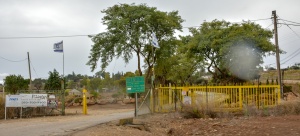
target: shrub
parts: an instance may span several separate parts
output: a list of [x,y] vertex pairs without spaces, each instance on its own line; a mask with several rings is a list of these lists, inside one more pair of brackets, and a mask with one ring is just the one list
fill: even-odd
[[294,100],[296,101],[292,101],[284,102],[276,107],[273,108],[273,114],[276,115],[299,115],[300,113],[300,100]]
[[214,111],[210,109],[213,109],[209,107],[208,108],[204,108],[204,106],[197,106],[193,107],[189,105],[184,105],[182,106],[182,110],[181,112],[184,118],[216,118],[218,114]]
[[4,119],[5,117],[5,102],[3,98],[1,96],[0,99],[0,119]]

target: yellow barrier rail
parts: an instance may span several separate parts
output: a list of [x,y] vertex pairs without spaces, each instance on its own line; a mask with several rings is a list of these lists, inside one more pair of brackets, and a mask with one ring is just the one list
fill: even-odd
[[278,85],[241,86],[195,86],[177,87],[169,85],[171,86],[165,87],[160,86],[157,90],[155,97],[154,103],[156,112],[168,112],[176,110],[182,107],[182,105],[190,105],[197,108],[209,108],[215,110],[222,110],[231,111],[242,110],[246,106],[254,106],[258,108],[272,107],[280,103],[280,86]]

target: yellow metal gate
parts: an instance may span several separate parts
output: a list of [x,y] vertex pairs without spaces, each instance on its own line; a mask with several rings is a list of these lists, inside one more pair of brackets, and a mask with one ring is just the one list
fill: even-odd
[[166,112],[173,111],[177,108],[181,108],[182,105],[189,105],[199,108],[208,107],[214,110],[225,110],[227,111],[242,110],[243,106],[247,105],[256,106],[257,108],[268,107],[274,106],[280,103],[280,86],[278,85],[241,86],[195,86],[177,87],[169,85],[171,86],[164,87],[160,86],[156,91],[154,95],[154,107],[156,112]]

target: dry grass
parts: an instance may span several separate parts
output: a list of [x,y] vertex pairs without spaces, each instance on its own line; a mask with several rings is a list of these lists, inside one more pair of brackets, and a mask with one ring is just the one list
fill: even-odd
[[212,110],[213,108],[214,107],[210,105],[200,104],[196,106],[187,105],[183,105],[182,107],[182,111],[181,112],[184,118],[214,118],[218,117],[218,112]]
[[276,115],[299,115],[300,113],[300,99],[295,99],[297,100],[289,101],[285,101],[281,103],[281,104],[274,108],[275,114]]
[[206,106],[200,105],[192,107],[193,106],[188,105],[184,105],[181,112],[182,116],[186,118],[231,118],[235,116],[248,116],[255,117],[274,116],[295,115],[300,115],[300,99],[295,99],[297,100],[289,101],[284,101],[279,105],[274,107],[270,107],[264,106],[258,107],[253,104],[249,105],[243,105],[243,110],[238,112],[220,111],[213,111],[214,107],[210,106],[209,105],[207,109]]
[[273,107],[266,107],[262,106],[258,108],[258,107],[251,105],[243,105],[243,111],[245,116],[275,116],[292,115],[299,115],[300,113],[300,99],[296,99],[292,101],[282,101],[281,104],[278,105]]

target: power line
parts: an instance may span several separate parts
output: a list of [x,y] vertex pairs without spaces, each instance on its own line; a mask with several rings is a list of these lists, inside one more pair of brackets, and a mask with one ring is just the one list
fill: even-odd
[[278,19],[280,20],[291,23],[298,24],[300,25],[300,23],[296,22],[283,19]]
[[0,58],[2,58],[4,60],[11,62],[21,62],[27,60],[27,58],[20,60],[10,60],[0,56]]
[[[249,20],[247,20],[239,22],[230,22],[233,23],[243,23],[248,21],[253,22],[266,20],[270,20],[272,18],[263,18],[263,19]],[[191,26],[187,27],[181,27],[184,28],[190,28],[201,27],[199,26]],[[271,26],[272,24],[267,27],[267,28]]]
[[269,20],[273,18],[265,18],[263,19],[250,20],[249,21],[253,22],[258,21]]
[[38,79],[39,77],[32,63],[32,61],[30,61],[30,63],[37,77]]
[[[53,38],[69,37],[81,37],[90,36],[94,36],[98,34],[84,34],[82,35],[61,35],[45,36],[34,36],[24,37],[26,36],[22,37],[0,37],[0,39],[38,39]],[[268,20],[272,18],[264,18],[264,19],[248,20],[248,21],[253,22],[258,21]],[[181,27],[184,28],[190,28],[201,27],[199,26],[189,26],[185,27]],[[247,22],[247,21],[244,21],[240,22],[231,22],[234,23],[240,23]]]
[[60,35],[56,36],[40,36],[26,37],[0,37],[0,39],[38,39],[49,38],[53,38],[68,37],[79,37],[88,36],[97,35],[95,34],[89,34],[87,35],[62,35],[58,36]]
[[262,18],[264,19],[260,19],[250,20],[244,20],[240,22],[231,22],[234,23],[240,23],[249,22],[247,21],[251,22],[262,21],[267,20],[271,20],[273,18]]
[[[300,48],[299,48],[291,54],[285,58],[283,60],[287,59],[286,61],[285,61],[282,63],[280,64],[284,64],[292,59],[298,55],[299,55],[297,52],[300,50]],[[300,38],[300,36],[286,23],[285,20],[280,18],[278,15],[278,19],[279,17],[281,21],[282,20],[283,21],[283,25],[284,24],[288,27],[289,27],[290,30],[299,38]],[[291,58],[288,57],[292,56]],[[296,52],[297,54],[295,54]],[[288,59],[287,58],[288,58],[290,59]]]
[[299,55],[300,54],[296,54],[294,55],[290,58],[284,62],[280,64],[284,64],[289,61],[295,57]]
[[283,23],[279,23],[277,24],[281,24],[289,26],[300,26],[300,23],[299,25],[295,24],[289,24]]

